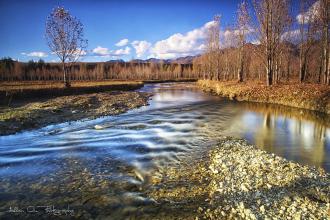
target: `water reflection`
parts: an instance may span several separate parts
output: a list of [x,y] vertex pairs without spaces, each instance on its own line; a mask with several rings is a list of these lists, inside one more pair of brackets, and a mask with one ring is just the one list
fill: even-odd
[[329,171],[329,137],[329,117],[326,115],[307,110],[303,110],[276,105],[252,103],[241,103],[242,106],[245,110],[241,116],[236,118],[228,132],[244,138],[257,145],[267,151],[272,152],[298,162],[324,168]]

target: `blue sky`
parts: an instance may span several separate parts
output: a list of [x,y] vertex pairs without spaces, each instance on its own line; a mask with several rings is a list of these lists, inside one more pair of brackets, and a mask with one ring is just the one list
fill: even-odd
[[19,1],[11,0],[0,0],[0,25],[1,29],[0,36],[0,57],[8,56],[21,61],[41,58],[47,61],[53,61],[57,59],[48,48],[44,36],[46,18],[53,8],[57,6],[64,6],[73,15],[79,18],[83,24],[85,36],[88,40],[87,55],[81,60],[86,61],[104,61],[112,59],[122,59],[129,60],[133,58],[147,58],[151,57],[162,58],[172,58],[200,53],[203,49],[203,40],[205,29],[215,14],[222,14],[222,25],[230,24],[235,21],[235,13],[239,0],[228,1],[216,0],[174,0],[161,1],[153,0],[130,1],[126,0],[115,1],[97,0],[69,0],[65,1],[45,0],[23,0]]

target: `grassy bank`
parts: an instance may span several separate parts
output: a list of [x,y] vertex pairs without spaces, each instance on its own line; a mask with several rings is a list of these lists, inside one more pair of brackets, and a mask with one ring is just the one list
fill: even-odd
[[113,115],[122,113],[134,108],[146,105],[150,94],[145,93],[118,91],[114,91],[110,92],[106,92],[80,95],[63,96],[61,97],[46,99],[38,99],[37,101],[19,102],[15,103],[15,105],[11,107],[4,106],[0,108],[0,135],[4,135],[13,134],[19,131],[30,129],[39,128],[51,124],[77,120],[88,118],[94,118],[107,115]]
[[222,82],[206,80],[199,80],[197,83],[200,88],[207,92],[211,92],[218,95],[241,101],[247,101],[267,103],[278,104],[322,112],[325,113],[330,114],[330,87],[325,85],[311,84],[282,84],[269,87],[262,84],[257,84],[254,82],[249,82],[239,83],[231,81],[227,82]]
[[159,80],[145,80],[142,82],[147,83],[165,83],[180,82],[194,82],[198,81],[198,79],[184,78],[180,79],[175,79]]
[[140,88],[144,85],[142,81],[73,81],[70,88],[65,88],[63,83],[58,81],[16,81],[12,82],[0,82],[0,104],[9,104],[12,100],[34,98],[53,97],[58,96],[73,95],[86,94],[90,93],[110,91],[117,90],[134,90]]
[[292,162],[261,150],[243,140],[227,137],[219,138],[218,143],[208,148],[211,150],[194,158],[194,164],[190,158],[173,168],[162,170],[154,175],[151,181],[154,185],[147,193],[163,208],[167,208],[172,218],[185,219],[328,219],[330,212],[330,176],[322,169],[317,169]]

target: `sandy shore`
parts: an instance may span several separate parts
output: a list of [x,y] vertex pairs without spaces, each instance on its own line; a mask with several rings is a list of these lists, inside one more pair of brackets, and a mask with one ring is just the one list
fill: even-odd
[[301,84],[297,83],[274,85],[270,87],[253,82],[248,82],[238,83],[234,81],[221,82],[208,80],[199,80],[197,84],[202,90],[235,100],[277,104],[322,112],[323,113],[330,114],[330,87],[325,85],[313,84]]
[[168,206],[168,210],[172,210],[167,217],[174,217],[180,219],[330,219],[330,175],[323,170],[301,165],[261,150],[254,146],[250,145],[245,141],[231,138],[222,138],[206,155],[193,163],[188,163],[176,168],[165,170],[152,180],[155,186],[149,191],[149,195],[164,207]]
[[6,107],[2,106],[0,109],[0,135],[4,135],[13,134],[19,131],[38,128],[51,124],[78,120],[88,118],[94,118],[102,116],[119,114],[127,111],[131,109],[146,105],[151,94],[135,92],[119,92],[113,91],[111,92],[107,92],[78,95],[73,95],[47,99],[41,99],[28,100],[11,104],[13,107]]

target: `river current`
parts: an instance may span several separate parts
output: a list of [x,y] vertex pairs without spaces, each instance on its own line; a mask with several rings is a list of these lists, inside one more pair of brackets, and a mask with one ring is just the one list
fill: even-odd
[[[64,212],[74,206],[75,215],[94,218],[101,212],[105,216],[114,216],[118,218],[125,218],[140,209],[141,205],[154,202],[142,193],[149,177],[155,174],[154,170],[165,169],[170,166],[177,166],[181,160],[192,154],[204,151],[221,136],[232,136],[245,139],[249,142],[267,151],[299,163],[324,168],[328,173],[330,169],[330,124],[327,116],[313,112],[282,106],[232,101],[201,92],[191,83],[164,83],[162,84],[146,84],[140,91],[153,93],[148,106],[133,110],[121,115],[104,117],[93,120],[85,120],[52,125],[39,129],[0,137],[0,212],[5,216],[24,214],[9,211],[16,208],[25,212],[27,208],[43,209],[41,207],[55,206]],[[94,125],[103,126],[102,130],[95,130]],[[28,213],[29,217],[38,216],[38,213]]]

